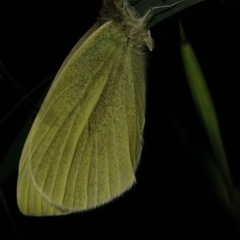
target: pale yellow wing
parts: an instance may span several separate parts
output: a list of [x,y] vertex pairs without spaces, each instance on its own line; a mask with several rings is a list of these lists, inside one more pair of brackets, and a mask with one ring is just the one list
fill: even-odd
[[75,45],[71,51],[70,51],[68,55],[65,59],[57,73],[54,80],[58,79],[58,77],[61,73],[64,68],[68,62],[69,60],[81,46],[93,33],[94,32],[100,27],[100,24],[98,22],[94,24],[80,39]]
[[132,52],[126,43],[126,35],[121,25],[109,21],[93,33],[72,55],[64,65],[50,89],[48,94],[35,120],[25,144],[20,161],[17,194],[19,208],[26,215],[57,215],[90,209],[107,202],[118,196],[131,187],[135,180],[135,172],[141,149],[145,106],[145,92],[143,55]]

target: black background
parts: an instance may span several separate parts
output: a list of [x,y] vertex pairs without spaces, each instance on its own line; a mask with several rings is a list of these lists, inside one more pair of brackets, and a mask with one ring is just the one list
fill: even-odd
[[[222,134],[233,178],[238,187],[240,183],[239,173],[240,169],[239,158],[239,77],[240,31],[239,2],[233,1],[226,3],[218,1],[207,1],[188,9],[175,16],[156,25],[150,30],[155,43],[155,49],[147,56],[147,109],[143,151],[137,175],[137,184],[122,197],[103,207],[91,211],[59,217],[49,217],[39,218],[22,216],[16,205],[16,192],[17,168],[13,168],[12,174],[7,174],[8,178],[1,182],[1,190],[11,214],[7,213],[3,203],[0,207],[1,228],[0,239],[18,237],[72,239],[132,239],[142,237],[149,239],[177,239],[181,237],[188,239],[239,239],[237,225],[221,206],[214,195],[209,183],[194,153],[189,154],[182,144],[182,135],[173,127],[172,120],[177,121],[181,129],[185,130],[192,141],[198,141],[209,151],[209,146],[192,101],[183,70],[180,53],[178,22],[180,17],[186,33],[196,52],[210,88],[219,118]],[[94,24],[102,1],[73,1],[13,1],[2,0],[0,8],[0,61],[15,79],[16,84],[1,69],[1,114],[2,118],[26,94],[48,77],[56,73],[67,54],[82,35]],[[1,125],[1,161],[3,161],[13,142],[31,113],[25,104],[21,104]],[[50,85],[50,81],[31,95],[32,101],[36,103]],[[23,94],[17,88],[16,83],[24,90]],[[19,155],[12,162],[18,163]],[[22,148],[23,142],[19,142],[19,148]]]

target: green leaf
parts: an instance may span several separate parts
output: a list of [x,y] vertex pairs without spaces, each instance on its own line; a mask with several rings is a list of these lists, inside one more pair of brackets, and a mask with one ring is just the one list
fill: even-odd
[[231,212],[235,214],[235,216],[239,217],[240,209],[240,203],[236,188],[233,184],[227,160],[222,141],[218,122],[217,117],[208,87],[202,71],[194,51],[192,47],[186,38],[181,23],[180,25],[181,49],[184,69],[189,84],[190,90],[203,125],[206,131],[212,147],[215,157],[215,161],[211,162],[207,161],[208,159],[204,159],[206,167],[211,174],[217,190],[218,194],[222,196],[222,200]]
[[206,1],[204,0],[184,0],[183,2],[179,2],[179,0],[169,0],[165,1],[155,0],[139,0],[134,6],[140,15],[141,16],[143,16],[151,7],[171,5],[178,2],[180,3],[171,8],[163,8],[157,9],[152,12],[153,17],[150,21],[148,27],[150,28],[154,26],[156,24],[162,21],[187,8],[201,2]]

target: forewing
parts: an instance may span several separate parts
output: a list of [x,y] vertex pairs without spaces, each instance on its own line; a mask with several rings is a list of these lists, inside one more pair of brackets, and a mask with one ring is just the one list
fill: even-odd
[[119,25],[109,22],[98,29],[76,50],[65,64],[53,84],[35,120],[24,147],[20,162],[18,185],[18,205],[22,212],[29,215],[56,215],[89,209],[109,201],[123,192],[133,184],[135,177],[134,173],[141,147],[142,135],[144,120],[144,95],[138,82],[145,79],[135,79],[133,70],[128,65],[132,62],[131,53],[126,47],[124,30]]
[[66,58],[62,64],[56,75],[54,80],[57,80],[59,75],[60,75],[62,71],[65,67],[67,63],[68,63],[70,59],[79,49],[86,40],[100,27],[99,23],[98,22],[94,24],[80,39],[75,45]]

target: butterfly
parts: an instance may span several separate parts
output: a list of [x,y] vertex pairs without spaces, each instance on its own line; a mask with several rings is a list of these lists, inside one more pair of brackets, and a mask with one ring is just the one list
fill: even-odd
[[57,74],[31,128],[23,149],[20,161],[17,188],[17,200],[20,211],[26,215],[42,216],[51,215],[60,215],[87,210],[104,204],[116,198],[132,187],[136,181],[135,174],[141,153],[145,120],[145,47],[152,51],[153,41],[146,26],[150,15],[148,11],[144,16],[140,17],[136,10],[128,4],[127,0],[103,0],[103,4],[98,21],[79,41],[67,57]]

